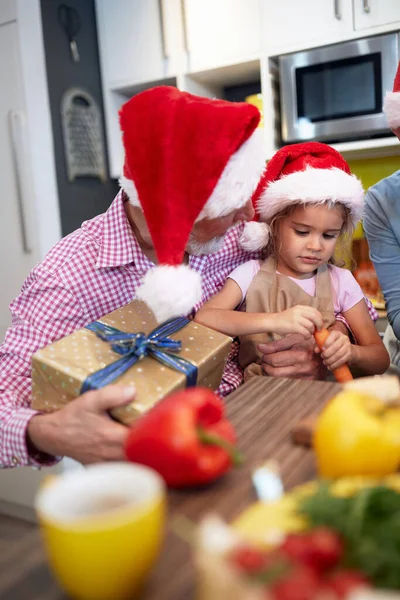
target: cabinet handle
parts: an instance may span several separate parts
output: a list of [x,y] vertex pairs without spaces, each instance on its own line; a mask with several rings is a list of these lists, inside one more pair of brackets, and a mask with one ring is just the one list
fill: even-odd
[[342,17],[340,9],[340,0],[334,0],[334,13],[335,17],[337,20],[341,20]]
[[369,0],[363,0],[363,9],[366,14],[370,13],[371,9],[369,4]]
[[23,247],[23,251],[27,254],[31,253],[34,247],[32,229],[30,226],[28,209],[24,196],[24,166],[25,158],[22,133],[24,124],[23,119],[23,115],[17,111],[10,110],[8,114],[8,118],[11,142],[12,155],[12,159],[15,177],[18,210],[20,218],[20,223]]
[[164,15],[163,0],[158,0],[159,8],[160,25],[161,35],[162,48],[163,58],[168,60],[169,56],[167,49],[165,30],[165,22]]
[[183,37],[184,49],[186,53],[190,53],[189,45],[188,41],[187,26],[186,4],[185,0],[181,0],[181,10],[183,26]]

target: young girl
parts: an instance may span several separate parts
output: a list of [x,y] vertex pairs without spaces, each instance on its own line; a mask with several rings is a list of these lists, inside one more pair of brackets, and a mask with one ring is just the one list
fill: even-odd
[[335,323],[335,315],[343,314],[357,343],[351,344],[348,337],[338,331],[331,331],[322,351],[323,362],[331,371],[346,363],[370,374],[382,373],[389,367],[389,357],[368,312],[363,293],[350,271],[335,266],[333,256],[336,245],[341,237],[351,233],[362,214],[364,193],[362,186],[340,154],[325,144],[311,142],[284,147],[271,159],[254,197],[260,223],[251,223],[246,226],[243,241],[245,248],[253,251],[267,245],[268,258],[264,261],[251,260],[236,268],[230,275],[221,291],[198,310],[195,320],[205,325],[232,336],[240,336],[240,365],[246,369],[245,375],[262,374],[257,344],[292,333],[299,333],[309,339],[315,329],[328,328]]

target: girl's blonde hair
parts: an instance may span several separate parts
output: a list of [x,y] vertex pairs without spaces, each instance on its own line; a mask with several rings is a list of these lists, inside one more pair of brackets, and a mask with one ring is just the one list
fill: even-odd
[[267,255],[276,255],[280,252],[279,227],[281,221],[292,214],[298,207],[313,206],[317,206],[324,204],[329,208],[340,206],[342,210],[343,218],[344,222],[335,248],[334,254],[329,261],[329,263],[341,267],[346,263],[345,258],[348,252],[354,230],[354,226],[350,217],[350,209],[343,204],[327,200],[322,202],[305,204],[301,202],[290,205],[272,217],[267,223],[271,231],[268,244],[265,251]]

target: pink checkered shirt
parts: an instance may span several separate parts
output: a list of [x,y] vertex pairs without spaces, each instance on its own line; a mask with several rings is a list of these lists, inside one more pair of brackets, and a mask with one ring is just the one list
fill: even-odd
[[[44,455],[29,456],[26,444],[26,430],[29,420],[37,413],[30,408],[31,398],[31,356],[37,350],[112,311],[126,304],[132,300],[144,274],[154,265],[142,252],[125,215],[123,193],[120,191],[106,213],[82,224],[81,228],[61,240],[32,271],[24,283],[20,294],[11,304],[12,324],[0,349],[0,466],[32,465],[51,464],[56,460]],[[246,253],[240,248],[238,241],[243,228],[241,223],[226,233],[224,247],[217,253],[205,256],[191,256],[189,262],[191,267],[202,275],[203,297],[196,309],[215,294],[223,285],[229,273],[240,264],[259,255]],[[222,397],[241,385],[243,374],[237,362],[238,344],[234,342],[218,392]]]
[[[0,466],[50,464],[49,460],[33,458],[29,456],[26,445],[26,430],[28,422],[37,413],[30,408],[31,396],[31,357],[35,351],[114,310],[126,304],[135,298],[135,293],[145,273],[154,265],[142,252],[125,215],[123,195],[120,191],[106,213],[82,224],[81,228],[60,241],[32,271],[24,283],[20,294],[11,304],[12,324],[0,349]],[[216,254],[205,256],[190,256],[189,265],[202,276],[203,296],[197,308],[215,294],[223,285],[228,274],[241,263],[257,255],[244,252],[239,246],[238,241],[243,225],[238,225],[226,234],[224,247]],[[237,363],[237,344],[234,344],[218,392],[224,396],[242,383],[242,373]]]

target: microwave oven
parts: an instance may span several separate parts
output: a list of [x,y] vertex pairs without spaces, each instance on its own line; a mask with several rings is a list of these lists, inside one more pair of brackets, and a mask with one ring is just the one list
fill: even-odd
[[399,60],[399,33],[390,34],[362,39],[295,53],[279,57],[279,69],[282,143],[291,143],[310,140],[334,142],[365,139],[384,136],[390,134],[382,108],[385,92],[393,89],[393,83]]

